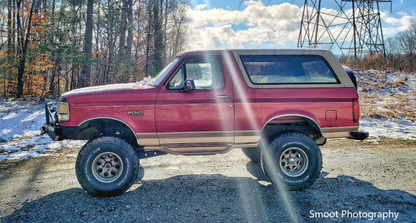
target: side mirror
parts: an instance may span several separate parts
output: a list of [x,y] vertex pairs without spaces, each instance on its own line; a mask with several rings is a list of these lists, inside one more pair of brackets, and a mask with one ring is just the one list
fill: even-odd
[[195,91],[195,84],[193,80],[191,79],[186,79],[184,85],[183,91],[187,93],[189,93],[193,91],[194,89]]

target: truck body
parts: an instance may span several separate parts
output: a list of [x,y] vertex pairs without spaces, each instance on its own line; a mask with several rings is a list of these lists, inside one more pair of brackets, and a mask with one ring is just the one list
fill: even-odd
[[279,50],[230,50],[192,51],[180,53],[148,86],[136,83],[98,86],[74,90],[64,94],[56,105],[46,105],[47,122],[42,128],[43,133],[47,133],[54,140],[74,139],[91,140],[106,136],[120,138],[132,146],[137,153],[156,152],[189,155],[201,155],[223,153],[233,148],[257,149],[259,153],[262,144],[269,145],[278,137],[286,133],[299,133],[308,137],[318,145],[324,145],[327,138],[338,138],[342,137],[364,139],[369,134],[359,132],[359,105],[357,91],[352,81],[333,54],[327,50],[293,49]]

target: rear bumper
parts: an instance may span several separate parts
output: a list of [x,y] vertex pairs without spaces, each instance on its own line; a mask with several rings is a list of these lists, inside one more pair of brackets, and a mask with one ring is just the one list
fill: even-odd
[[367,132],[355,131],[357,132],[350,132],[350,138],[352,139],[359,140],[363,140],[369,137],[369,133]]

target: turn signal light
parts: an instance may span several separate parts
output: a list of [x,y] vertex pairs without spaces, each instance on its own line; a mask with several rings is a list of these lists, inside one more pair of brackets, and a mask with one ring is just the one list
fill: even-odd
[[68,121],[70,120],[69,109],[69,103],[67,102],[61,102],[59,103],[58,112],[58,120],[61,121]]

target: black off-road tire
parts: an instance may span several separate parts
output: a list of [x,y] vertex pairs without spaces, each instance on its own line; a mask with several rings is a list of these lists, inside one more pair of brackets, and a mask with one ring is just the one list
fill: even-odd
[[83,188],[89,193],[95,196],[105,197],[106,196],[116,196],[123,193],[132,186],[138,176],[139,160],[133,147],[128,143],[122,139],[116,137],[106,136],[91,140],[83,146],[77,158],[75,167],[77,179]]
[[259,148],[260,147],[256,147],[252,148],[242,148],[243,153],[252,161],[255,163],[259,163],[260,161],[261,152]]
[[261,166],[264,173],[271,182],[280,189],[291,190],[302,190],[312,185],[319,176],[322,168],[322,154],[317,144],[309,137],[301,133],[293,132],[289,132],[281,135],[274,139],[267,148],[262,149],[261,154]]

